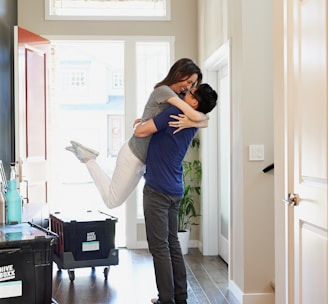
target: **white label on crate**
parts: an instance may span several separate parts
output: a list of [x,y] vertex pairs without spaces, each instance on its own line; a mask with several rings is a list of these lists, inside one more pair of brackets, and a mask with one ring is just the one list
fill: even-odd
[[15,272],[14,265],[12,264],[8,264],[10,265],[0,266],[0,281],[7,281],[13,279],[15,279]]
[[100,246],[98,245],[100,245],[99,241],[94,241],[90,242],[83,242],[82,245],[82,249],[83,253],[85,251],[95,251],[99,250]]
[[88,232],[87,235],[87,241],[95,241],[96,239],[96,233],[94,232]]
[[0,285],[0,298],[6,298],[22,296],[22,282],[21,280],[19,281],[1,282]]

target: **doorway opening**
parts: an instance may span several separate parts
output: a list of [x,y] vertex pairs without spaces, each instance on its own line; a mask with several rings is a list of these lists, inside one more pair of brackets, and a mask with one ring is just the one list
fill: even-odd
[[62,210],[76,212],[85,210],[96,209],[117,217],[118,221],[116,227],[116,246],[132,248],[147,248],[145,233],[142,203],[142,181],[126,202],[116,209],[108,209],[104,203],[85,165],[80,163],[73,154],[64,148],[69,145],[71,140],[77,141],[100,152],[97,161],[110,177],[112,176],[118,152],[123,143],[132,135],[134,119],[141,117],[144,107],[155,83],[163,79],[169,69],[173,55],[173,38],[143,37],[133,38],[105,39],[65,40],[54,37],[47,37],[51,42],[51,53],[49,73],[49,107],[50,118],[48,123],[49,129],[47,134],[49,154],[49,183],[48,196],[50,204],[50,212]]
[[49,197],[51,212],[65,210],[65,213],[73,213],[82,212],[90,209],[103,211],[120,219],[116,226],[116,239],[117,246],[125,246],[125,204],[117,208],[110,210],[105,206],[89,174],[85,165],[80,163],[73,154],[64,148],[70,145],[70,140],[75,140],[100,152],[97,161],[111,177],[114,168],[118,151],[125,139],[124,64],[124,41],[52,41],[51,50],[49,85],[51,89],[49,99],[49,110],[50,114],[48,141],[50,164],[50,177]]

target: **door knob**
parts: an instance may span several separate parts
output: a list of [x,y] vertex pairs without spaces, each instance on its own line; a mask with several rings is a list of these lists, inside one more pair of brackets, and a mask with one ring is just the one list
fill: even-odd
[[283,199],[283,203],[284,202],[293,207],[296,206],[300,205],[299,204],[300,199],[298,194],[293,193],[289,193],[287,199]]

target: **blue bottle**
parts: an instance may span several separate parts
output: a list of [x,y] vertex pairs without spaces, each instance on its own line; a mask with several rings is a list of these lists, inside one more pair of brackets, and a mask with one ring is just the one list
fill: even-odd
[[14,224],[21,223],[22,219],[22,199],[17,189],[17,182],[14,174],[13,171],[15,172],[15,167],[11,165],[11,170],[10,179],[7,183],[7,191],[5,195],[6,199],[7,208],[6,209],[6,224]]

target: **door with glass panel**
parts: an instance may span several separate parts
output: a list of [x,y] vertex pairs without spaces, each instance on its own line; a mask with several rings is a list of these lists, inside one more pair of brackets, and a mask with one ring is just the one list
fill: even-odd
[[50,77],[50,84],[53,89],[50,96],[51,124],[49,141],[51,162],[51,182],[50,195],[52,212],[64,209],[68,211],[98,209],[117,217],[118,221],[116,227],[116,245],[132,248],[142,248],[147,246],[144,230],[144,225],[142,205],[142,182],[125,203],[116,209],[108,209],[103,202],[85,165],[80,163],[72,153],[65,150],[66,146],[70,145],[70,140],[75,140],[100,152],[97,161],[110,177],[112,176],[118,152],[123,143],[132,135],[134,120],[142,115],[143,108],[155,83],[162,79],[170,67],[170,42],[149,41],[143,42],[132,39],[120,40],[100,40],[69,41],[52,38],[52,53]]

